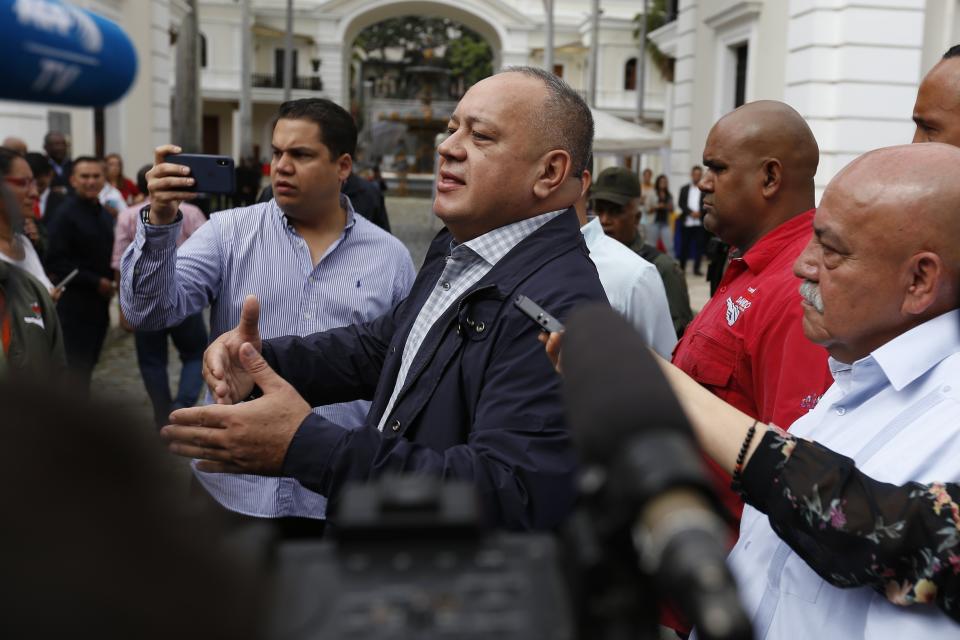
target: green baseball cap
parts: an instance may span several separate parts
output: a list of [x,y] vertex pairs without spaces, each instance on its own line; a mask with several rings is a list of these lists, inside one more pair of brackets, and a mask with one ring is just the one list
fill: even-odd
[[601,172],[592,185],[590,192],[590,199],[608,201],[620,205],[625,205],[631,200],[641,196],[641,188],[639,179],[631,170],[624,167],[611,167]]

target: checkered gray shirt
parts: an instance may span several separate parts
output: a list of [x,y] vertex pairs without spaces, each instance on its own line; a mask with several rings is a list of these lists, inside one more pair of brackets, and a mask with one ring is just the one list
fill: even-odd
[[391,397],[382,415],[378,428],[382,431],[385,423],[392,410],[398,395],[403,386],[411,365],[429,331],[438,319],[460,296],[481,279],[515,246],[539,228],[566,210],[557,210],[506,225],[461,244],[453,242],[443,271],[430,295],[418,314],[404,347],[400,367]]

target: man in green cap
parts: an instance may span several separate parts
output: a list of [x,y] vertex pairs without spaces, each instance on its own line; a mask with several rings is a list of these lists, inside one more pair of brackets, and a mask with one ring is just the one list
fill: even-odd
[[593,208],[606,234],[619,241],[656,267],[664,286],[675,331],[679,338],[693,317],[686,280],[677,262],[647,243],[638,227],[641,201],[641,185],[636,175],[629,169],[622,167],[613,167],[600,172],[590,192]]

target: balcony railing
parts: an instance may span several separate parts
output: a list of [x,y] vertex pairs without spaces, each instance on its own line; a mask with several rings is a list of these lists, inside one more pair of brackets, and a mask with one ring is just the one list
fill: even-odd
[[[259,88],[283,88],[284,85],[282,76],[273,74],[255,73],[251,75],[251,81],[252,87]],[[316,76],[296,76],[293,78],[292,89],[302,90],[323,91],[323,86],[322,80]]]

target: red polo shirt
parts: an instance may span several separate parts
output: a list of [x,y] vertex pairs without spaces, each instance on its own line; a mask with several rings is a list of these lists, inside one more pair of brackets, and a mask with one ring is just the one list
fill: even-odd
[[[731,260],[718,289],[688,327],[673,353],[672,362],[720,398],[754,418],[786,428],[811,409],[833,381],[828,368],[826,350],[808,341],[803,333],[800,281],[792,272],[793,264],[811,237],[814,209],[788,220],[763,237],[741,257]],[[738,518],[743,504],[729,489],[729,477],[716,467],[725,489],[721,497]]]

